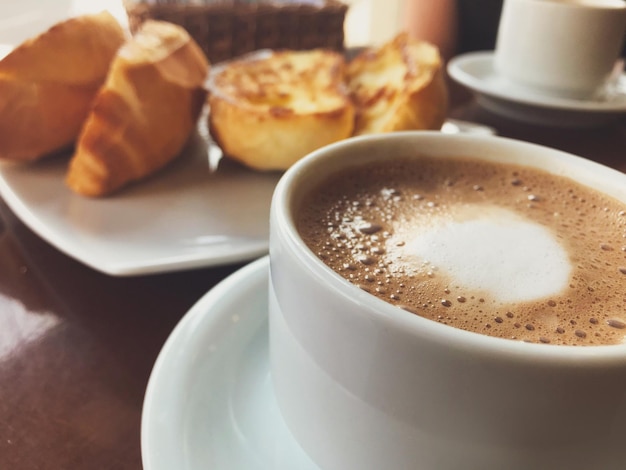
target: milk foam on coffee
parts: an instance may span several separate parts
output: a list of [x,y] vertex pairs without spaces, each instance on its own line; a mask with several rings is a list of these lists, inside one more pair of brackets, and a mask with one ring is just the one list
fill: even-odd
[[500,302],[516,302],[540,299],[550,295],[555,295],[567,287],[571,266],[568,255],[554,235],[545,227],[530,220],[526,220],[514,212],[495,206],[463,206],[453,211],[451,217],[436,217],[425,227],[417,213],[414,220],[396,224],[392,223],[394,235],[389,238],[386,244],[387,257],[409,272],[418,272],[425,259],[447,273],[452,281],[472,290],[483,289]]
[[298,230],[306,244],[333,270],[362,289],[407,311],[450,326],[493,336],[531,342],[572,345],[622,344],[626,333],[626,213],[624,204],[569,179],[527,167],[455,157],[447,158],[416,157],[391,159],[346,170],[328,179],[307,195],[296,213]]

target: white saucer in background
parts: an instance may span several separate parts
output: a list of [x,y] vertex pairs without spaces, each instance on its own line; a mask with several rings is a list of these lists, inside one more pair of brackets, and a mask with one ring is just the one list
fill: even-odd
[[283,421],[275,399],[269,373],[268,352],[268,286],[269,260],[264,257],[244,267],[223,281],[197,302],[176,327],[165,344],[154,366],[147,389],[143,409],[141,435],[142,458],[145,470],[318,470],[294,439]]
[[478,103],[488,110],[514,119],[537,124],[564,127],[588,127],[600,125],[611,121],[626,113],[626,75],[622,73],[616,79],[609,90],[602,97],[586,100],[581,100],[547,96],[514,86],[497,75],[493,66],[494,55],[493,51],[463,54],[451,59],[448,65],[448,73],[455,80],[476,93]]

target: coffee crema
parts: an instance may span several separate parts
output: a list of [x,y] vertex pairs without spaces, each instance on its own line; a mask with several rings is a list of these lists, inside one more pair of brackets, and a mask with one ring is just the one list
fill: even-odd
[[418,157],[392,159],[348,169],[333,176],[306,195],[296,214],[297,228],[305,243],[333,270],[362,289],[404,310],[447,325],[492,336],[532,342],[565,345],[602,345],[623,343],[626,333],[626,204],[569,179],[528,167],[457,157],[447,158]]

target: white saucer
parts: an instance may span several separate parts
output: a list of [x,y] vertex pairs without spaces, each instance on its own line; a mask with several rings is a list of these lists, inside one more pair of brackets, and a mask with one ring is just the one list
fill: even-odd
[[165,344],[154,366],[147,389],[143,410],[141,434],[142,459],[145,470],[318,470],[290,434],[277,407],[269,374],[267,309],[268,259],[264,257],[246,266],[223,281],[197,302],[176,327]]
[[587,100],[581,100],[547,96],[543,94],[535,93],[525,88],[516,87],[496,74],[493,65],[494,51],[467,53],[451,59],[448,65],[448,73],[455,80],[475,92],[479,103],[488,110],[514,119],[537,124],[564,127],[583,127],[601,125],[617,118],[626,112],[626,75],[622,73],[602,96]]

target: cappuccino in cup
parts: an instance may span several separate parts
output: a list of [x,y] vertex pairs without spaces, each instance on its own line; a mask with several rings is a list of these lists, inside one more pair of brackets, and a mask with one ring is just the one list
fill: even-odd
[[283,175],[274,192],[270,217],[269,337],[271,377],[279,409],[292,435],[318,466],[327,470],[359,469],[482,470],[623,470],[626,466],[626,351],[626,237],[626,175],[593,162],[549,148],[509,139],[464,135],[449,136],[438,132],[400,132],[353,138],[322,148],[296,163]]
[[529,167],[458,157],[423,157],[403,158],[400,156],[346,170],[329,178],[308,194],[298,212],[297,227],[304,241],[329,267],[365,291],[407,311],[443,324],[487,335],[529,342],[565,345],[602,345],[623,343],[626,330],[626,205],[570,179]]

